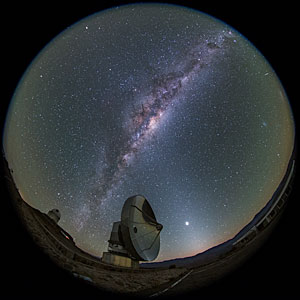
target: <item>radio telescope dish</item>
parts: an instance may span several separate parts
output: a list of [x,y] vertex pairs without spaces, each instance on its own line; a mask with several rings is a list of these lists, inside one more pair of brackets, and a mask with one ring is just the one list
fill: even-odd
[[157,220],[149,203],[144,196],[138,195],[128,198],[124,203],[121,214],[121,221],[114,222],[109,241],[108,252],[103,252],[102,261],[109,264],[122,267],[137,268],[139,267],[139,261],[150,261],[156,258],[160,249],[160,233],[163,227]]
[[160,233],[163,227],[160,223],[159,224],[149,203],[142,195],[137,195],[127,199],[124,204],[121,215],[121,224],[120,226],[124,245],[130,256],[137,260],[144,261],[150,261],[155,259],[159,253],[160,245]]

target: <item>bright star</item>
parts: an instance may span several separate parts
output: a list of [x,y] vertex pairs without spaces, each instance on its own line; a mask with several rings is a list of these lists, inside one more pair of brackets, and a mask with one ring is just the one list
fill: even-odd
[[188,220],[187,222],[186,220],[185,225],[188,226],[189,224]]

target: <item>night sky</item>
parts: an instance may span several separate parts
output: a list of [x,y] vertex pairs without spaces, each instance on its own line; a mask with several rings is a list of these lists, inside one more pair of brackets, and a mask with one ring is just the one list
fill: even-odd
[[107,249],[112,223],[119,220],[124,201],[132,195],[141,194],[148,199],[159,221],[164,227],[161,233],[161,249],[157,260],[194,255],[231,238],[268,202],[285,173],[294,143],[294,125],[288,101],[278,78],[263,56],[243,37],[229,26],[197,11],[169,5],[140,4],[114,8],[91,16],[68,28],[46,46],[28,68],[18,86],[9,108],[3,140],[6,157],[20,192],[26,202],[44,212],[57,207],[62,215],[59,224],[73,236],[78,247],[100,257]]

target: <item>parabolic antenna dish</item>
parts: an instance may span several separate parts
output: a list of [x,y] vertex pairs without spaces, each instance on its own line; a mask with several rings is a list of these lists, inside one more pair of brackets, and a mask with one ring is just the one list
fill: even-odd
[[121,215],[121,228],[122,236],[125,247],[129,253],[134,259],[142,261],[150,261],[155,259],[159,253],[160,245],[160,231],[162,230],[163,226],[157,222],[153,211],[148,201],[142,195],[137,195],[127,199],[123,207]]

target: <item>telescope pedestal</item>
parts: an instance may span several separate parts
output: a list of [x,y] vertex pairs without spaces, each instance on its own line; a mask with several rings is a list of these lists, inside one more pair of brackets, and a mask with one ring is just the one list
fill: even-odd
[[139,268],[139,262],[128,257],[119,255],[109,252],[103,252],[102,261],[109,264],[121,267],[135,268]]

